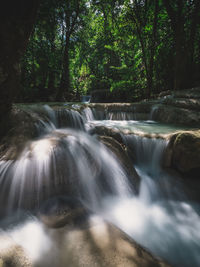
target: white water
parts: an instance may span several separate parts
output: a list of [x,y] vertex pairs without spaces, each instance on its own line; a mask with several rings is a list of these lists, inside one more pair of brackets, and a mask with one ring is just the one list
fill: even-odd
[[160,139],[150,139],[133,136],[129,136],[127,141],[135,147],[136,161],[136,169],[142,179],[139,197],[124,198],[126,199],[117,198],[110,200],[110,207],[107,208],[106,218],[115,224],[133,238],[139,243],[146,247],[155,254],[165,259],[169,262],[176,266],[200,266],[200,204],[189,202],[181,188],[181,184],[163,170],[162,170],[160,162],[166,142]]
[[[162,139],[152,139],[131,135],[125,137],[127,144],[131,150],[135,163],[136,169],[141,178],[140,192],[138,197],[132,194],[126,175],[112,154],[94,138],[87,134],[79,114],[68,111],[67,115],[71,114],[70,128],[77,128],[82,131],[67,129],[56,129],[63,123],[58,114],[46,106],[44,110],[46,120],[41,118],[38,130],[41,134],[37,140],[30,141],[16,161],[0,161],[0,170],[1,199],[5,195],[10,197],[6,201],[7,208],[12,210],[12,207],[24,208],[24,203],[29,204],[28,195],[32,198],[35,193],[34,199],[36,207],[41,202],[43,197],[49,198],[54,190],[59,194],[60,186],[66,190],[69,186],[72,193],[81,199],[85,206],[115,224],[138,242],[157,255],[167,260],[176,266],[192,266],[196,267],[200,266],[200,218],[199,214],[200,208],[199,204],[188,201],[178,180],[167,173],[161,168],[161,163],[163,152],[166,146],[166,141]],[[14,229],[9,233],[16,242],[26,249],[35,261],[51,252],[53,244],[39,222],[34,219],[18,228]],[[139,126],[141,130],[148,129],[152,133],[154,127],[158,126],[154,123],[132,121],[128,122],[104,121],[98,123],[111,127],[126,127],[133,130]],[[84,121],[93,120],[95,117],[91,110],[85,110]],[[165,132],[168,126],[163,126]],[[150,124],[151,128],[146,127]],[[46,251],[41,248],[45,247]]]

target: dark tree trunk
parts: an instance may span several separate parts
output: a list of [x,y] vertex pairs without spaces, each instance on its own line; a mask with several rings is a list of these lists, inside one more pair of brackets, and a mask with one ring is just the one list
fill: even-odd
[[71,101],[70,90],[70,62],[69,58],[70,44],[70,37],[73,33],[76,25],[80,10],[80,1],[78,0],[75,1],[75,6],[72,8],[70,1],[71,0],[67,0],[69,1],[66,1],[66,7],[64,16],[65,20],[65,43],[62,68],[62,73],[60,83],[56,96],[56,101]]
[[33,27],[36,16],[37,11],[39,4],[39,0],[29,1],[25,0],[21,0],[15,1],[10,0],[5,2],[3,7],[1,7],[0,14],[0,81],[0,137],[4,135],[8,129],[9,125],[9,116],[13,101],[15,101],[16,97],[19,92],[20,64],[21,57],[24,53]]
[[194,8],[191,18],[192,16],[192,20],[190,30],[190,34],[187,47],[187,52],[188,50],[187,56],[188,54],[187,61],[187,70],[186,68],[187,75],[185,75],[185,77],[188,76],[189,78],[188,82],[191,83],[193,83],[193,79],[195,79],[194,75],[195,73],[195,42],[198,29],[200,22],[200,2],[199,0],[195,0],[197,1],[194,1]]
[[55,93],[55,72],[54,70],[50,70],[49,72],[48,87],[48,95],[49,99],[51,99],[53,94],[55,97],[54,91]]
[[154,65],[154,59],[156,47],[157,28],[158,20],[158,12],[159,4],[157,0],[155,0],[154,3],[155,6],[154,13],[153,29],[152,36],[152,41],[150,49],[150,53],[149,68],[149,83],[148,81],[149,88],[147,92],[147,97],[149,98],[153,90],[153,83]]
[[171,4],[169,0],[164,0],[164,4],[169,17],[171,22],[171,27],[173,32],[175,48],[174,63],[174,90],[176,90],[181,89],[184,85],[186,70],[186,59],[184,54],[186,43],[186,35],[184,31],[184,21],[185,23],[183,11],[184,7],[184,1],[182,0],[177,0],[177,12],[173,9]]
[[147,52],[148,48],[146,43],[145,38],[143,31],[144,25],[146,25],[147,21],[147,12],[149,3],[147,0],[143,2],[145,3],[144,10],[145,10],[143,14],[141,14],[140,4],[136,1],[135,2],[135,7],[134,16],[132,17],[135,24],[141,47],[142,53],[142,60],[144,67],[147,84],[146,86],[145,97],[149,99],[151,97],[153,86],[153,78],[154,60],[156,44],[157,27],[158,17],[158,12],[159,4],[157,0],[155,0],[154,5],[154,13],[153,28],[150,47],[149,46],[150,53],[150,57],[148,61],[148,56]]
[[66,35],[65,46],[63,62],[63,70],[61,78],[60,87],[59,85],[58,91],[56,97],[56,101],[61,101],[70,100],[70,79],[69,62],[69,44],[70,46],[69,34],[67,33]]

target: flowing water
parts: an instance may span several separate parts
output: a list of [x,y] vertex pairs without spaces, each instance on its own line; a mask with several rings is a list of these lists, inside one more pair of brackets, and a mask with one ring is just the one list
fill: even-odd
[[[34,211],[41,207],[44,202],[52,197],[62,195],[76,196],[88,209],[116,225],[143,246],[147,248],[156,255],[166,260],[176,266],[200,266],[200,205],[187,199],[180,180],[163,170],[161,166],[163,154],[167,144],[166,140],[162,138],[148,138],[133,134],[131,132],[159,133],[167,134],[179,128],[159,124],[152,121],[137,121],[131,116],[123,115],[113,117],[109,114],[105,115],[103,111],[97,112],[89,108],[83,109],[80,114],[76,109],[70,110],[55,111],[48,106],[30,109],[38,119],[36,124],[38,136],[35,140],[30,140],[15,160],[6,160],[2,158],[0,162],[0,198],[2,219],[0,224],[4,230],[6,224],[13,226],[7,222],[17,209],[18,214],[26,214]],[[140,190],[138,196],[134,193],[125,172],[111,151],[98,141],[96,137],[89,134],[90,130],[97,126],[104,126],[121,130],[128,129],[130,133],[122,136],[127,145],[136,170],[141,178]],[[44,231],[41,224],[32,214],[26,222],[18,227],[13,227],[1,232],[1,238],[7,233],[20,245],[26,249],[34,261],[46,254],[51,254],[52,240]],[[122,118],[131,120],[121,121]],[[3,245],[1,242],[0,250]]]

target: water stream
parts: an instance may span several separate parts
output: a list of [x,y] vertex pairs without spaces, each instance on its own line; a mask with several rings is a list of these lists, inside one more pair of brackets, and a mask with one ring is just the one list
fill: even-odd
[[[0,219],[0,225],[5,225],[5,220],[15,212],[22,213],[27,210],[37,210],[47,200],[53,196],[64,195],[75,196],[90,210],[116,225],[143,246],[147,248],[156,255],[166,260],[176,266],[195,267],[200,266],[200,205],[187,199],[179,179],[166,172],[161,166],[162,157],[167,144],[167,140],[160,138],[149,138],[136,135],[130,133],[137,131],[148,133],[160,133],[165,134],[176,130],[179,128],[158,124],[152,121],[135,121],[132,115],[128,120],[113,120],[109,113],[107,120],[99,120],[104,116],[87,107],[80,113],[76,110],[69,110],[55,111],[48,106],[45,106],[31,110],[40,117],[37,124],[38,138],[28,142],[16,160],[0,160],[0,212],[8,217]],[[130,185],[129,180],[115,156],[101,143],[87,132],[97,126],[104,126],[121,130],[128,129],[129,134],[122,136],[133,156],[135,169],[141,178],[139,195],[135,195]],[[27,222],[18,228],[9,229],[9,235],[18,243],[30,251],[32,258],[42,256],[44,243],[47,251],[44,253],[51,253],[49,238],[42,229],[41,223],[32,215]],[[126,115],[122,114],[123,118],[127,119]],[[34,230],[34,238],[31,237]],[[32,241],[32,249],[29,247]],[[122,118],[118,115],[118,119]]]

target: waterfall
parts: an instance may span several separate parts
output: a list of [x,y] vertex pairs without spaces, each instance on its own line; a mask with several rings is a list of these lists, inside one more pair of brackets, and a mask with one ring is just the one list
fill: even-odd
[[[20,212],[27,211],[35,212],[48,200],[56,197],[71,196],[79,200],[86,208],[112,223],[125,232],[132,238],[159,257],[165,259],[175,266],[190,267],[200,267],[200,205],[188,200],[185,195],[180,178],[162,168],[167,140],[160,138],[149,138],[132,134],[138,129],[150,135],[161,131],[169,133],[169,125],[162,126],[152,122],[142,121],[135,121],[135,114],[123,112],[109,112],[101,108],[73,106],[64,108],[52,108],[46,105],[29,107],[27,111],[32,117],[37,130],[37,137],[26,142],[15,159],[0,159],[0,218],[12,214],[16,211]],[[129,130],[123,136],[123,141],[126,146],[127,152],[131,162],[141,179],[139,195],[135,195],[124,170],[113,152],[106,147],[87,131],[90,121],[93,126],[103,125],[109,128],[125,129]],[[35,244],[36,254],[40,254],[37,248],[45,247],[48,242],[46,234],[42,229],[40,221],[35,224],[31,218],[29,223],[25,226],[30,236],[31,229],[35,229],[38,234]],[[30,240],[21,241],[20,232],[16,231],[12,232],[13,237],[31,251]],[[42,245],[38,240],[41,236],[42,240]]]
[[151,109],[150,115],[149,118],[151,120],[155,119],[154,118],[154,116],[159,107],[159,105],[153,105]]
[[186,267],[195,266],[199,266],[200,260],[200,208],[197,203],[189,202],[185,196],[181,182],[177,178],[172,176],[162,168],[162,161],[167,141],[162,139],[149,138],[132,135],[125,136],[125,137],[132,159],[135,163],[136,169],[141,178],[140,192],[138,197],[134,197],[122,199],[120,198],[110,201],[110,207],[107,205],[105,214],[106,218],[115,224],[138,242],[150,250],[155,254],[165,259],[175,266],[182,266]]
[[38,135],[45,134],[46,134],[57,129],[58,128],[70,128],[85,131],[84,119],[83,117],[77,110],[71,109],[58,108],[54,110],[49,106],[47,105],[41,106],[33,105],[35,106],[30,106],[27,110],[27,111],[32,117],[37,119],[36,126],[38,134]]
[[95,120],[95,116],[94,112],[91,108],[87,107],[83,110],[83,116],[85,117],[86,121],[90,121]]
[[86,122],[96,120],[104,120],[106,117],[106,113],[105,111],[100,109],[100,110],[95,108],[87,107],[85,108],[84,108],[82,112],[82,116],[84,117]]
[[134,120],[135,118],[135,113],[133,112],[122,112],[118,111],[112,112],[114,111],[109,111],[106,116],[106,119],[109,120]]
[[85,132],[85,128],[83,124],[83,119],[77,111],[62,110],[64,111],[54,111],[50,108],[46,106],[42,109],[37,111],[40,116],[37,126],[39,130],[37,139],[28,142],[24,149],[18,156],[16,160],[4,161],[0,161],[0,202],[3,203],[7,212],[11,212],[15,209],[26,209],[38,207],[47,199],[55,195],[64,194],[73,195],[80,199],[89,209],[96,210],[101,206],[101,201],[105,195],[128,195],[131,191],[125,172],[109,150],[96,139]]

